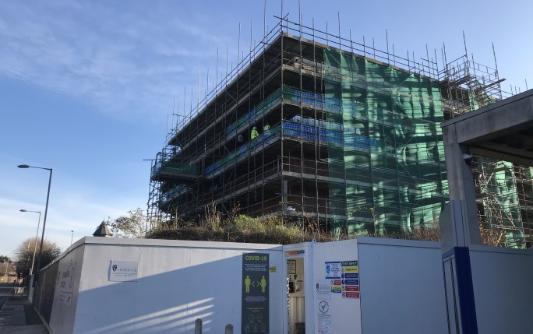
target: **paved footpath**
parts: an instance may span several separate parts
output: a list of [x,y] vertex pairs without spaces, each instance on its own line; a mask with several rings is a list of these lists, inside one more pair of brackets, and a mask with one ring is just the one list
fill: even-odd
[[12,296],[0,295],[0,334],[46,334],[48,333],[45,327],[33,309],[26,296]]

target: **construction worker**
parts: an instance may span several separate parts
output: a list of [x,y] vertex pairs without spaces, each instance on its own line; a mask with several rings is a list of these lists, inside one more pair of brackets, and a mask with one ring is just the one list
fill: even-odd
[[267,122],[265,125],[264,123],[263,129],[263,133],[269,130],[270,128],[270,126]]
[[254,126],[251,131],[250,135],[250,139],[253,140],[259,136],[259,134],[257,128]]

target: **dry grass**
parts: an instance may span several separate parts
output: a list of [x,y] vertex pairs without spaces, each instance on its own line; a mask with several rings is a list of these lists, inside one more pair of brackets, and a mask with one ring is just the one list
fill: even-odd
[[205,207],[203,217],[198,224],[177,221],[170,221],[159,225],[147,233],[146,238],[167,239],[193,240],[259,243],[288,244],[313,240],[322,241],[328,239],[329,234],[322,233],[318,233],[316,228],[313,227],[303,228],[294,224],[283,224],[279,216],[269,216],[257,218],[253,218],[245,215],[240,215],[238,206],[232,209],[226,215],[222,215],[217,209],[215,204],[210,204]]
[[493,229],[487,228],[480,224],[480,230],[481,244],[487,245],[495,247],[507,247],[506,243],[507,239],[505,231],[501,229]]
[[[346,231],[335,234],[327,231],[314,220],[308,219],[299,224],[283,222],[281,217],[275,215],[255,218],[239,214],[239,206],[235,207],[224,215],[220,212],[214,204],[205,206],[203,218],[198,223],[186,222],[176,219],[160,223],[154,228],[146,233],[146,238],[181,240],[225,241],[232,242],[286,244],[296,243],[314,240],[319,242],[336,240],[355,239],[356,235],[349,235]],[[410,240],[419,240],[440,241],[440,232],[437,221],[434,228],[422,228],[407,232],[393,232],[369,233],[365,236]],[[481,223],[480,228],[481,244],[499,247],[507,247],[505,231],[485,228]]]
[[417,229],[410,232],[398,233],[400,232],[388,232],[377,234],[369,234],[369,236],[374,237],[378,237],[395,239],[410,240],[417,240],[436,241],[440,241],[440,231],[438,227],[433,228],[429,228]]
[[[255,218],[239,214],[239,208],[235,207],[225,215],[218,211],[216,205],[210,204],[205,207],[203,217],[198,224],[176,220],[166,222],[159,225],[147,233],[146,238],[185,240],[222,241],[235,242],[287,244],[309,241],[327,241],[348,239],[356,237],[342,233],[335,236],[328,232],[314,220],[306,220],[304,224],[283,223],[281,217],[275,215]],[[402,239],[439,241],[439,229],[430,228],[417,230],[410,233],[384,233],[368,236]]]
[[298,227],[293,225],[281,225],[281,220],[276,217],[260,218],[253,218],[243,215],[238,215],[231,221],[224,219],[205,220],[202,224],[197,225],[191,224],[183,224],[179,226],[173,225],[164,225],[147,233],[147,238],[190,240],[219,241],[237,242],[258,243],[287,244],[313,240],[313,234]]

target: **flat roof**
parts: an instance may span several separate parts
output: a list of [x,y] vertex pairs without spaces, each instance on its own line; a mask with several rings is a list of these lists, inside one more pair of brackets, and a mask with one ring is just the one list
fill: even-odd
[[40,270],[43,271],[79,247],[84,245],[103,246],[121,246],[126,247],[130,246],[137,247],[165,247],[178,248],[201,249],[239,250],[247,250],[251,251],[260,250],[266,250],[278,252],[283,252],[283,246],[279,244],[239,243],[241,242],[207,241],[179,240],[133,238],[105,237],[100,237],[86,236],[76,241],[63,252],[59,256],[46,266]]
[[199,248],[222,249],[249,250],[276,250],[281,251],[282,245],[278,244],[241,243],[235,242],[213,241],[181,240],[130,238],[121,238],[91,237],[87,236],[77,241],[84,244],[93,245],[133,246],[167,247],[188,248]]
[[533,89],[495,103],[475,111],[466,113],[442,123],[443,131],[445,135],[445,141],[468,145],[472,153],[497,159],[510,161],[533,166]]
[[520,100],[529,99],[533,97],[533,89],[531,89],[526,91],[508,98],[498,101],[490,105],[486,106],[474,111],[466,113],[448,120],[441,123],[443,128],[459,122],[463,122],[468,119],[482,116],[483,114],[488,113],[492,110],[500,108],[509,104],[515,103]]

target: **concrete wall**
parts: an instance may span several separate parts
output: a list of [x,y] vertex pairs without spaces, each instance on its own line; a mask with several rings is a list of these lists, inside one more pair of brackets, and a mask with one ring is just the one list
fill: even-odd
[[34,306],[38,311],[47,323],[50,321],[51,314],[54,301],[54,294],[58,269],[59,262],[58,261],[46,266],[46,270],[41,271],[39,275],[35,290],[34,289],[33,302],[32,300]]
[[54,333],[71,333],[74,327],[76,312],[76,307],[78,300],[78,294],[84,254],[84,247],[73,247],[57,262],[58,269],[53,292],[54,295],[49,325],[54,331]]
[[533,333],[533,320],[531,316],[533,311],[533,250],[521,250],[507,249],[483,246],[471,246],[470,255],[478,328],[480,334],[515,333]]
[[[193,333],[195,319],[203,319],[204,333],[223,333],[226,324],[233,324],[235,333],[241,333],[242,254],[253,252],[268,253],[270,257],[270,267],[276,267],[276,272],[270,272],[270,333],[283,333],[285,324],[279,321],[283,316],[285,292],[281,246],[272,245],[152,240],[108,239],[90,237],[83,240],[75,249],[70,251],[59,260],[59,271],[50,326],[55,334],[68,333]],[[138,263],[138,274],[136,281],[122,282],[109,282],[110,261],[133,261]],[[74,278],[72,298],[69,302],[65,299],[66,292],[60,293],[59,285],[63,274],[67,272]]]
[[434,242],[397,240],[378,238],[358,238],[358,247],[361,292],[362,330],[364,334],[411,333],[448,333],[447,328],[446,308],[440,244]]

